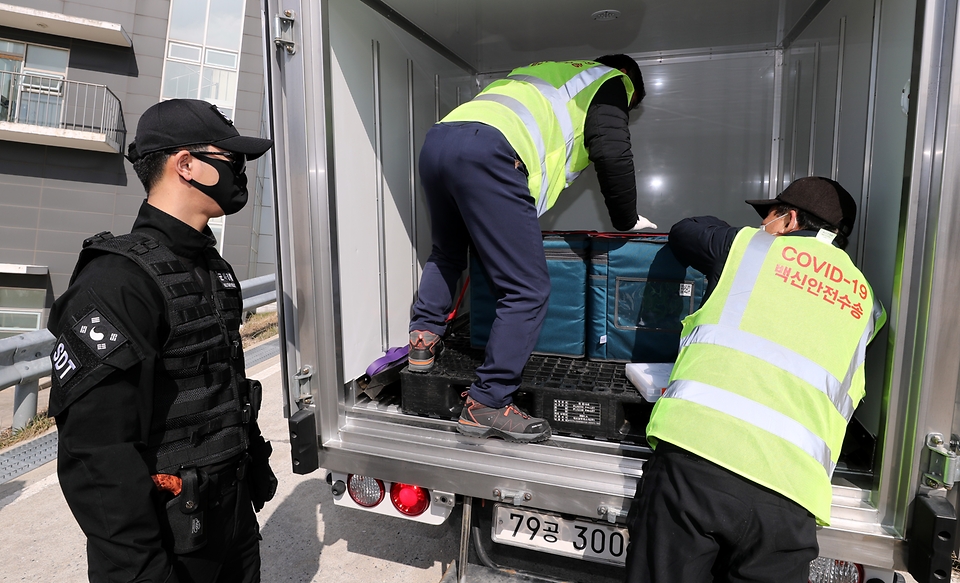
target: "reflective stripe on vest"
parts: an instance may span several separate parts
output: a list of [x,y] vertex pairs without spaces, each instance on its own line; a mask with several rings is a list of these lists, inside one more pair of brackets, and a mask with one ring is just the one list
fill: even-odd
[[833,473],[835,465],[832,461],[831,450],[822,439],[803,425],[790,417],[745,397],[698,381],[681,380],[673,382],[663,396],[665,397],[682,399],[705,406],[755,426],[781,438],[797,446],[823,466],[829,476]]
[[[555,87],[547,81],[531,75],[509,75],[508,79],[525,82],[535,86],[538,90],[550,103],[562,132],[566,148],[566,182],[568,186],[580,173],[571,170],[573,147],[575,140],[575,132],[568,107],[568,103],[576,98],[577,94],[608,73],[612,68],[600,65],[584,70],[576,75],[559,88]],[[533,130],[524,122],[528,129],[533,135]],[[541,161],[545,155],[541,153]]]
[[525,105],[513,97],[494,93],[482,93],[474,98],[475,101],[490,101],[495,102],[506,107],[516,114],[527,130],[537,150],[541,168],[541,183],[540,194],[537,201],[537,217],[545,213],[547,209],[547,198],[546,194],[549,187],[546,170],[546,152],[545,143],[539,127],[533,115]]
[[[826,395],[843,418],[849,422],[856,407],[849,394],[855,374],[864,362],[867,344],[873,336],[876,324],[882,312],[879,302],[874,298],[873,312],[860,338],[853,357],[842,381],[821,365],[773,341],[739,329],[747,306],[763,265],[776,237],[760,230],[752,236],[744,252],[719,317],[718,324],[701,324],[681,340],[680,349],[696,344],[708,344],[725,347],[753,357],[800,379]],[[829,448],[823,440],[797,421],[752,400],[700,382],[680,379],[672,382],[663,396],[688,400],[714,409],[776,435],[799,447],[823,466],[829,477],[834,469]]]
[[739,351],[791,374],[801,379],[826,395],[848,422],[856,408],[849,394],[854,374],[864,361],[866,348],[874,329],[874,323],[870,322],[860,340],[856,352],[844,379],[841,381],[819,364],[775,342],[744,331],[722,327],[717,325],[700,325],[690,334],[681,340],[680,349],[693,344],[711,344]]

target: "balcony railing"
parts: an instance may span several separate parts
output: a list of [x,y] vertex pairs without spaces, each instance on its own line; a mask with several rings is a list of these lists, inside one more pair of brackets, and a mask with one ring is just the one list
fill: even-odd
[[25,73],[17,73],[0,71],[0,121],[41,127],[92,133],[105,135],[105,142],[118,152],[122,152],[126,134],[120,101],[106,86],[67,80],[58,77]]

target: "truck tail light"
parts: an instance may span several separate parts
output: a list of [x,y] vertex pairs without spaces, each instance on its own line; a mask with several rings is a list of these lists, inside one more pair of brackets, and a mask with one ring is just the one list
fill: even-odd
[[354,502],[359,505],[367,508],[376,506],[382,501],[385,495],[385,488],[383,482],[377,479],[352,473],[348,478],[347,491]]
[[418,516],[426,511],[429,506],[430,500],[429,494],[427,490],[418,486],[400,483],[393,483],[391,487],[390,494],[391,500],[395,508],[401,513],[411,517]]
[[810,563],[809,583],[862,583],[864,576],[863,568],[860,564],[823,557],[819,557]]

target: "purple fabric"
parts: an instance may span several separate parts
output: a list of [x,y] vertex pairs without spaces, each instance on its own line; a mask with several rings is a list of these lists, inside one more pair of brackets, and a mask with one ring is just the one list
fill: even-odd
[[366,376],[371,377],[401,362],[407,358],[409,345],[402,345],[404,346],[390,348],[386,351],[385,355],[377,359],[366,368]]

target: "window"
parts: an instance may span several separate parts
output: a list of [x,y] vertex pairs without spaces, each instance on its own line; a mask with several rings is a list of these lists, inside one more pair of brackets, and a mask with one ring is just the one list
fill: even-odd
[[46,296],[46,290],[40,289],[5,287],[0,287],[0,339],[40,329],[41,320]]
[[0,39],[0,120],[42,126],[59,126],[63,109],[64,86],[69,60],[69,50]]
[[14,105],[16,101],[15,92],[19,82],[17,75],[21,72],[26,48],[23,43],[0,40],[0,121],[10,121],[11,112],[15,110]]
[[[245,0],[171,0],[167,46],[160,100],[176,98],[202,99],[216,105],[227,117],[232,118],[236,104],[240,54],[245,4]],[[222,254],[225,223],[224,216],[210,220],[208,224],[217,240],[217,248]]]
[[220,107],[228,116],[232,116],[235,104],[239,74],[239,63],[245,2],[241,0],[172,0],[171,5],[167,48],[161,99],[182,98],[203,99]]

